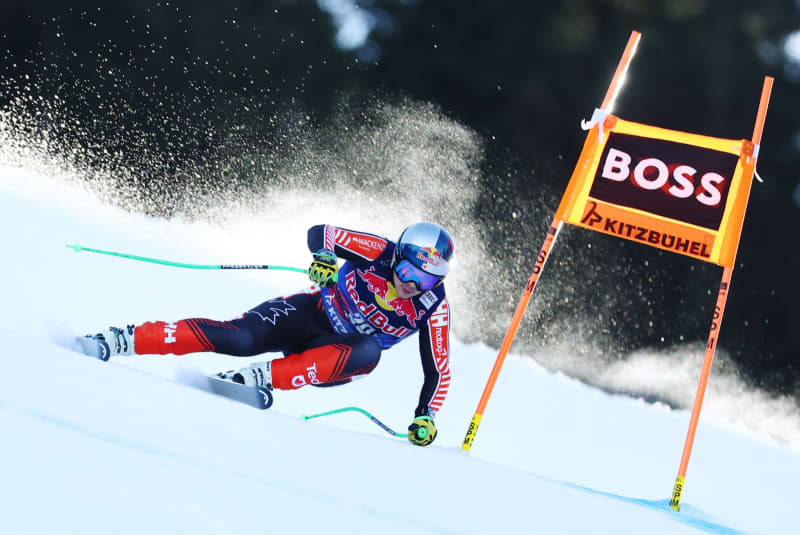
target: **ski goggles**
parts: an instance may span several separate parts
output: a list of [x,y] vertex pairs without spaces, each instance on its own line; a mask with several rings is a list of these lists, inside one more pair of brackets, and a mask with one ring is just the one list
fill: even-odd
[[443,278],[426,272],[405,259],[401,259],[396,265],[394,270],[398,277],[403,282],[413,282],[419,291],[427,291],[433,289]]

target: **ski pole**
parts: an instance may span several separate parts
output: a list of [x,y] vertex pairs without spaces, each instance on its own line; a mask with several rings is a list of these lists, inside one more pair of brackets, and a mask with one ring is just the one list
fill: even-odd
[[175,267],[194,269],[218,269],[222,270],[229,269],[263,269],[292,271],[300,273],[307,273],[307,269],[286,266],[266,265],[211,265],[180,263],[176,262],[110,251],[100,250],[82,246],[77,244],[68,245],[66,246],[77,252],[85,251],[119,257],[140,261]]
[[367,411],[357,407],[347,407],[312,415],[300,415],[305,420],[326,416],[349,411],[358,412],[366,416],[376,424],[390,434],[397,437],[406,437],[408,433],[399,433],[394,431]]

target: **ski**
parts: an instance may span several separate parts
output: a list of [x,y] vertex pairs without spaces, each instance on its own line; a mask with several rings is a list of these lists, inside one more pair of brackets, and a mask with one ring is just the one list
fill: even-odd
[[248,386],[227,380],[220,377],[208,376],[207,379],[209,389],[215,394],[240,402],[261,410],[270,408],[273,402],[273,397],[270,390],[264,387]]
[[[273,402],[273,397],[269,389],[262,387],[249,386],[231,381],[223,373],[216,376],[204,376],[208,390],[217,395],[240,402],[261,410],[270,408]],[[76,337],[77,347],[73,347],[88,356],[94,357],[107,362],[111,352],[106,342],[97,336],[87,335],[82,337]]]

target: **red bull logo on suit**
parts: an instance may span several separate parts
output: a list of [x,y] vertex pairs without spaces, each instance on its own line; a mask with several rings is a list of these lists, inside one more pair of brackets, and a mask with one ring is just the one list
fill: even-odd
[[[379,305],[383,303],[401,317],[405,317],[412,327],[416,328],[416,322],[424,317],[425,311],[417,311],[412,300],[399,298],[389,282],[374,272],[374,266],[367,271],[357,270],[359,278],[367,284],[368,290],[376,296],[376,301]],[[377,327],[387,332],[384,328],[393,329],[390,325],[386,325],[389,320],[373,305],[369,306],[361,301],[355,288],[356,283],[355,272],[347,273],[346,284],[349,295],[357,305],[362,313]]]

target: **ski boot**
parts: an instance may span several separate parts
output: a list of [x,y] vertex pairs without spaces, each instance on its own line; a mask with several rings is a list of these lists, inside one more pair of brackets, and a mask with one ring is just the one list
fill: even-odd
[[129,325],[124,329],[115,327],[111,327],[107,330],[93,335],[89,334],[83,337],[78,337],[77,340],[85,354],[106,361],[112,356],[126,356],[134,354],[134,325]]
[[233,370],[218,373],[216,377],[248,386],[261,387],[273,390],[271,375],[271,361],[264,362],[251,364],[249,367],[243,368],[237,371]]

